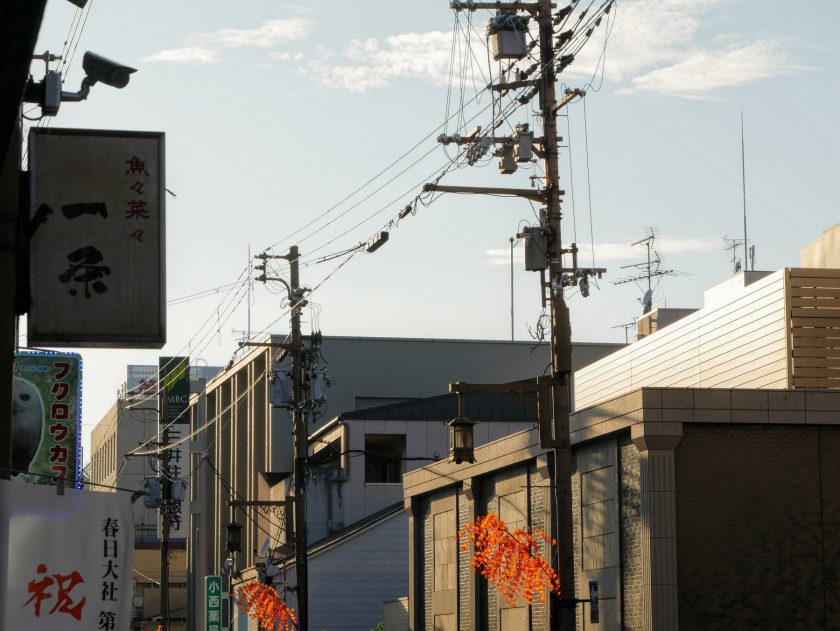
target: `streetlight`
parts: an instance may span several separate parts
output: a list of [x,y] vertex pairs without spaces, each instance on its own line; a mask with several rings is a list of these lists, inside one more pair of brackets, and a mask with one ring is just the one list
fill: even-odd
[[474,438],[473,429],[477,421],[473,419],[467,418],[464,414],[464,406],[463,393],[457,393],[458,409],[458,415],[448,423],[450,430],[450,457],[449,461],[458,464],[464,462],[475,463],[474,450]]
[[242,527],[239,523],[231,522],[225,526],[227,533],[227,544],[226,548],[229,553],[241,552],[241,531]]

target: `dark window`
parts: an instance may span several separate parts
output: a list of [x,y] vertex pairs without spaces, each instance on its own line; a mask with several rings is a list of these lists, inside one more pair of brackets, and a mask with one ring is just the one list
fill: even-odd
[[403,461],[405,450],[405,435],[381,434],[365,434],[365,483],[401,483],[402,479]]

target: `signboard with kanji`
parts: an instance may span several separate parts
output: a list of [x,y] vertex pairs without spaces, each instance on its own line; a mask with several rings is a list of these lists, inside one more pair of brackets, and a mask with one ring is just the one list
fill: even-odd
[[185,413],[189,405],[190,387],[190,374],[189,357],[160,357],[158,371],[160,381],[159,388],[161,395],[161,423],[177,423],[189,425],[190,419]]
[[164,134],[160,132],[142,132],[33,128],[29,134],[30,204],[30,278],[32,302],[27,319],[29,344],[39,346],[91,346],[161,348],[165,342],[165,263]]
[[222,577],[217,575],[205,576],[205,631],[221,631],[222,627]]
[[133,528],[130,493],[95,493],[85,490],[66,489],[59,497],[55,487],[22,485],[0,480],[0,621],[1,629],[30,629],[40,631],[121,631],[131,627]]
[[35,483],[48,484],[56,477],[74,480],[80,479],[81,401],[81,358],[77,353],[41,352],[15,352],[13,368],[12,463],[12,480]]

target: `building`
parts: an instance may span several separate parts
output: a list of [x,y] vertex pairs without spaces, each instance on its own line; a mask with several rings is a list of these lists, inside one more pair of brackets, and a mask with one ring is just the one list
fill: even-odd
[[[91,458],[89,463],[91,491],[107,492],[109,486],[142,491],[145,477],[156,477],[155,464],[147,457],[125,459],[125,454],[149,440],[154,440],[159,431],[157,383],[158,367],[153,365],[128,365],[124,382],[118,386],[116,402],[91,431]],[[146,508],[141,498],[134,502],[135,559],[135,628],[145,631],[157,629],[157,618],[160,614],[160,561],[159,514],[157,509]],[[184,527],[173,529],[170,547],[173,557],[170,564],[170,615],[173,622],[172,631],[186,628],[186,520],[182,520]],[[221,367],[190,366],[191,391],[200,391],[208,379],[215,375]]]
[[[192,447],[191,469],[196,471],[191,488],[190,565],[192,593],[201,593],[204,576],[221,572],[228,554],[224,549],[225,525],[235,520],[242,525],[242,553],[236,555],[236,570],[252,568],[268,537],[280,543],[285,542],[287,518],[283,506],[234,511],[229,501],[287,502],[289,491],[289,475],[292,469],[291,424],[287,408],[270,406],[271,376],[284,366],[277,361],[284,338],[275,335],[209,382],[204,392],[191,401],[193,431],[208,428],[197,435]],[[387,428],[378,434],[399,434],[393,423],[408,425],[407,419],[365,419],[365,409],[376,405],[376,411],[406,409],[423,404],[416,399],[444,393],[450,382],[503,383],[541,375],[549,361],[547,346],[523,342],[324,337],[320,348],[335,386],[328,391],[326,410],[320,417],[339,417],[333,424],[313,423],[313,440],[332,443],[345,428],[362,427],[361,422],[381,423]],[[313,505],[314,514],[312,537],[323,536],[321,543],[332,537],[321,558],[347,551],[345,533],[402,499],[397,482],[383,482],[391,487],[366,491],[364,503],[343,501],[341,515],[328,513],[329,504]],[[441,417],[436,415],[428,433],[437,437],[415,446],[406,428],[405,451],[432,458],[435,451],[443,456],[449,447]],[[620,347],[612,344],[576,344],[574,361],[579,367]],[[190,601],[190,611],[196,611],[198,628],[203,624],[202,602]],[[352,436],[351,428],[345,439],[361,446],[366,439]],[[364,489],[362,470],[353,474],[354,483]],[[334,480],[333,492],[347,481]],[[382,476],[391,475],[385,466]]]
[[[589,604],[577,605],[577,629],[672,630],[722,628],[840,628],[840,572],[840,476],[833,465],[840,453],[840,393],[837,386],[835,339],[840,339],[840,311],[835,306],[840,270],[786,269],[773,273],[743,274],[708,292],[704,308],[575,373],[577,404],[570,421],[573,454],[573,498],[576,598],[588,599],[590,580],[599,583],[599,623],[592,622]],[[494,512],[507,522],[550,531],[556,527],[551,495],[553,472],[551,452],[539,448],[537,431],[528,430],[477,448],[475,465],[435,463],[404,475],[405,507],[409,514],[409,620],[411,629],[548,629],[559,603],[509,606],[484,580],[470,571],[470,553],[458,551],[449,536],[478,515]]]
[[[307,534],[309,543],[310,628],[337,631],[361,629],[367,631],[382,620],[384,601],[404,596],[408,590],[407,516],[403,509],[402,475],[425,464],[448,458],[449,434],[447,422],[457,415],[456,394],[444,395],[355,411],[340,415],[310,436],[312,472],[307,481]],[[487,393],[465,394],[466,415],[483,418],[475,430],[476,445],[534,426],[537,419],[535,397]],[[267,535],[262,549],[277,548],[278,586],[295,585],[293,546],[284,546],[280,537],[275,543]],[[287,602],[295,607],[294,594],[289,592]],[[244,628],[245,616],[240,612],[240,628]],[[286,494],[293,491],[287,484]]]

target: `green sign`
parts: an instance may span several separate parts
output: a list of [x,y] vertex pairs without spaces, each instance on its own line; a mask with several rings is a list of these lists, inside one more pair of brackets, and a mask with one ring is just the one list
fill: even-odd
[[77,353],[41,352],[15,352],[14,361],[12,435],[12,479],[34,483],[49,484],[52,478],[79,479],[80,424],[81,400],[81,358]]
[[205,576],[205,631],[221,631],[222,627],[222,580],[221,576],[215,575]]
[[189,424],[189,419],[185,412],[188,408],[190,391],[189,366],[189,357],[159,357],[160,390],[162,398],[161,405],[161,423],[175,422]]

